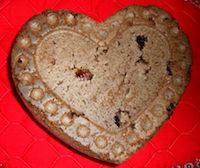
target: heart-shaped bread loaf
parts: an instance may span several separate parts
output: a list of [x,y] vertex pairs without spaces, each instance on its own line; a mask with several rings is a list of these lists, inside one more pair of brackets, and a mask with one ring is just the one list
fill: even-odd
[[189,80],[191,60],[191,50],[186,36],[179,28],[176,21],[166,12],[159,8],[152,6],[145,7],[141,6],[131,6],[118,12],[113,16],[103,22],[97,22],[83,15],[63,10],[59,11],[53,11],[49,10],[31,18],[23,27],[17,37],[13,46],[11,56],[11,63],[12,75],[17,91],[25,104],[36,119],[57,137],[74,148],[86,154],[99,159],[113,163],[120,163],[127,159],[149,140],[158,130],[158,129],[174,110]]

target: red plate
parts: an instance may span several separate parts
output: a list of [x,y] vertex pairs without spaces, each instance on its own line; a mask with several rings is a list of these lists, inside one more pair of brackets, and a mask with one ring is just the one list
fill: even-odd
[[187,34],[192,45],[193,53],[192,78],[188,87],[173,115],[164,125],[156,135],[141,149],[127,161],[116,167],[127,168],[136,168],[145,167],[154,168],[185,166],[200,166],[200,137],[200,45],[200,10],[196,7],[188,2],[181,0],[118,0],[44,0],[0,0],[0,168],[4,167],[9,168],[62,168],[66,167],[79,168],[105,168],[114,166],[97,161],[77,152],[68,146],[64,146],[61,142],[38,126],[27,113],[27,111],[13,91],[13,87],[11,81],[9,67],[9,53],[11,46],[13,40],[22,25],[32,16],[48,8],[55,9],[68,9],[86,14],[97,20],[102,21],[119,9],[131,4],[152,4],[160,6],[170,12],[178,21],[181,27]]

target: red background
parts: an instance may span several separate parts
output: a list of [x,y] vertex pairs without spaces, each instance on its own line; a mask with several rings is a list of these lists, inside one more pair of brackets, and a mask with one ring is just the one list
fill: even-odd
[[129,4],[152,4],[160,6],[170,12],[178,21],[181,27],[187,34],[192,45],[193,53],[192,79],[180,103],[177,107],[171,118],[167,121],[156,135],[141,149],[127,161],[116,167],[123,168],[134,168],[147,167],[151,168],[158,167],[170,167],[173,165],[183,165],[189,162],[195,163],[195,159],[200,159],[200,67],[200,10],[191,4],[182,0],[90,0],[30,0],[0,0],[0,167],[13,168],[61,168],[65,167],[80,168],[103,168],[114,167],[113,165],[109,165],[90,158],[73,150],[69,146],[64,146],[61,142],[41,128],[28,114],[26,110],[13,92],[13,88],[11,84],[9,66],[8,67],[9,52],[13,40],[22,25],[32,16],[48,8],[55,9],[68,9],[88,15],[97,20],[103,20],[119,9]]

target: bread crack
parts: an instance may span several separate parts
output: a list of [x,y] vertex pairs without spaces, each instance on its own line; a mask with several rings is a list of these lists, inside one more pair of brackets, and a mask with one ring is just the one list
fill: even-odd
[[148,40],[147,37],[146,37],[143,35],[139,35],[136,37],[136,41],[140,50],[142,50],[145,46],[145,42],[149,41]]
[[116,115],[114,117],[114,122],[117,126],[118,127],[122,127],[128,124],[129,122],[130,124],[130,119],[131,117],[129,111],[126,111],[119,109],[117,113],[116,111]]
[[173,75],[171,67],[172,62],[171,61],[167,61],[167,68],[166,66],[167,75],[172,76]]
[[143,64],[148,65],[150,63],[143,58],[143,53],[135,63],[136,64],[140,63]]

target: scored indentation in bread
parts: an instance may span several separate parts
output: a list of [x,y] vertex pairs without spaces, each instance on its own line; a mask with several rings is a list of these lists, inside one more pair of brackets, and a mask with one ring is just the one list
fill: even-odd
[[[79,14],[75,14],[67,11],[61,11],[55,12],[48,10],[39,15],[32,18],[23,28],[17,38],[12,50],[12,64],[13,78],[19,92],[23,99],[31,104],[46,116],[45,120],[63,131],[63,139],[70,137],[93,152],[98,154],[97,158],[115,163],[121,162],[125,160],[148,140],[172,113],[189,80],[188,73],[191,62],[191,54],[189,45],[186,37],[172,17],[161,9],[154,7],[131,6],[121,11],[102,23],[97,23],[89,18]],[[32,111],[34,115],[39,116],[36,111]],[[54,130],[50,130],[55,134]]]

